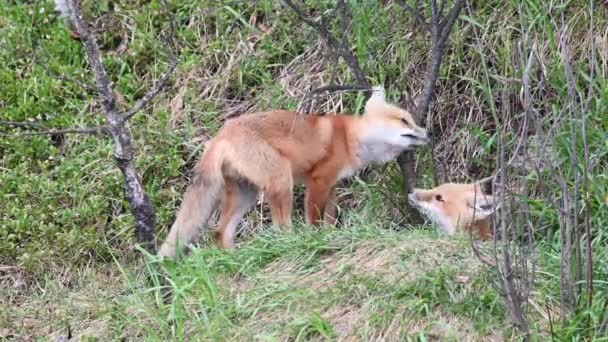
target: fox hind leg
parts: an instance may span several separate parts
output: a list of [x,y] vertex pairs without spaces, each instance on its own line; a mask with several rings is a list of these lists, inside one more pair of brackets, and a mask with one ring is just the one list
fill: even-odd
[[258,192],[254,186],[244,181],[240,181],[226,178],[221,207],[220,218],[218,224],[218,243],[221,248],[234,248],[234,236],[238,225],[246,213],[255,203]]
[[[233,172],[246,179],[258,189],[264,193],[270,208],[273,224],[279,226],[284,230],[291,225],[291,217],[293,198],[293,176],[290,162],[285,158],[272,146],[262,139],[255,139],[256,134],[251,134],[249,139],[240,141],[231,149],[232,157],[230,161],[230,166]],[[251,148],[255,145],[255,149]]]
[[293,197],[291,189],[286,189],[282,191],[270,192],[267,193],[268,203],[270,208],[273,224],[279,227],[283,230],[286,230],[292,225],[291,216]]
[[329,225],[335,225],[337,220],[337,216],[336,209],[337,206],[336,201],[336,197],[335,186],[330,192],[329,197],[325,206],[324,215],[324,222]]
[[287,230],[291,226],[292,222],[291,216],[293,204],[293,180],[290,172],[285,172],[277,177],[274,185],[266,190],[266,194],[271,213],[273,224],[279,227],[283,230]]

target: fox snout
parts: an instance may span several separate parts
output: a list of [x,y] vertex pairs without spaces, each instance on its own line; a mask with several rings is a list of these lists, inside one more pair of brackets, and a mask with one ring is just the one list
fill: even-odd
[[431,134],[430,134],[424,129],[417,129],[411,132],[412,133],[401,134],[402,137],[410,139],[414,144],[419,145],[425,145],[431,142]]
[[419,201],[418,196],[416,189],[410,190],[411,192],[408,193],[408,199],[410,202],[411,203],[415,203]]
[[421,143],[426,144],[430,142],[431,140],[429,136],[425,134],[423,135],[408,134],[403,134],[400,136],[411,139],[414,141],[417,141]]

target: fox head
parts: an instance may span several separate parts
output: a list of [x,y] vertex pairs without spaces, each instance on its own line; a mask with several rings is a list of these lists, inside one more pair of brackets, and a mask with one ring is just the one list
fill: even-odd
[[386,102],[383,88],[379,86],[373,88],[372,95],[366,103],[363,117],[365,126],[365,135],[364,139],[377,144],[385,144],[401,151],[412,149],[416,146],[428,144],[430,140],[426,130],[418,126],[409,112],[394,105]]
[[456,230],[469,229],[478,233],[479,237],[484,240],[489,237],[490,231],[490,223],[489,216],[494,213],[495,209],[494,201],[492,196],[483,193],[479,183],[469,184],[446,183],[432,189],[416,189],[408,195],[409,201],[416,206],[430,219],[449,235],[453,235]]

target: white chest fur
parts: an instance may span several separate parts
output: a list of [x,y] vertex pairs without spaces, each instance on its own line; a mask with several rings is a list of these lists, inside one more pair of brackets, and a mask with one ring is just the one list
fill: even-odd
[[382,164],[392,160],[396,158],[399,154],[406,149],[401,146],[388,144],[382,141],[363,141],[359,146],[357,155],[363,166],[374,163],[377,164]]

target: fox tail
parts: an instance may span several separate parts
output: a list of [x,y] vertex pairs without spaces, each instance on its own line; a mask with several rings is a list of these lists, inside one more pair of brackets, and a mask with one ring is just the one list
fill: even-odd
[[223,157],[219,146],[213,146],[205,151],[201,159],[195,168],[195,173],[194,180],[185,193],[184,198],[175,220],[165,241],[157,254],[164,257],[175,258],[177,250],[182,248],[187,244],[197,237],[202,225],[206,224],[215,209],[221,191],[223,186],[222,163]]

